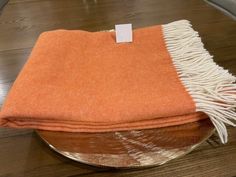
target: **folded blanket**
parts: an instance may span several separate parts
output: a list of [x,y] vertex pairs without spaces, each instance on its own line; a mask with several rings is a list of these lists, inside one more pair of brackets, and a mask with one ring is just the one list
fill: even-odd
[[234,125],[232,121],[236,116],[234,111],[236,100],[236,90],[235,77],[214,62],[211,55],[205,50],[197,32],[192,29],[190,23],[184,20],[171,23],[133,30],[134,42],[128,43],[116,44],[114,32],[89,32],[77,30],[60,30],[45,32],[41,34],[28,60],[13,85],[1,110],[0,121],[1,126],[6,126],[20,128],[31,128],[55,131],[82,132],[99,132],[142,129],[163,127],[183,124],[209,118],[216,128],[223,143],[228,140],[225,124]]

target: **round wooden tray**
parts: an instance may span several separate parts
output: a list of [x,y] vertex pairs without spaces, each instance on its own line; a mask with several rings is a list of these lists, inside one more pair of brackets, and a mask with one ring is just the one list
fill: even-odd
[[214,130],[214,127],[209,119],[199,121],[179,126],[174,126],[162,128],[154,129],[127,131],[103,133],[80,133],[58,132],[46,131],[38,130],[37,132],[42,139],[54,150],[64,156],[73,160],[91,165],[122,168],[141,167],[160,165],[172,159],[174,159],[190,152],[213,134]]

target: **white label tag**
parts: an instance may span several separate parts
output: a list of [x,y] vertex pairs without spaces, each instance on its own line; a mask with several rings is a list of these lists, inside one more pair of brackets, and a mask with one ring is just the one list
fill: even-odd
[[119,43],[132,42],[132,24],[118,24],[120,25],[115,25],[116,37],[116,42]]

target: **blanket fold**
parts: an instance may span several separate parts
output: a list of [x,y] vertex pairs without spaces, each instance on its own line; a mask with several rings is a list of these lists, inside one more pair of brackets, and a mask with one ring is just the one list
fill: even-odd
[[189,21],[181,20],[169,24],[152,26],[134,30],[133,35],[134,41],[130,43],[116,44],[114,32],[89,32],[77,30],[57,30],[42,33],[39,38],[28,60],[13,85],[5,101],[0,114],[0,125],[18,128],[32,128],[55,131],[82,132],[102,132],[154,128],[185,124],[203,119],[210,118],[216,129],[222,142],[227,142],[227,132],[225,124],[236,125],[232,122],[236,119],[235,109],[236,105],[236,78],[226,70],[216,64],[209,52],[205,49],[197,32],[193,30]]

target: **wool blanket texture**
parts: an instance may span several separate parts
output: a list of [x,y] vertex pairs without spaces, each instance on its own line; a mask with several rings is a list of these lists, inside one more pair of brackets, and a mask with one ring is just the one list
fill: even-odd
[[236,114],[234,110],[236,105],[236,78],[226,70],[216,64],[210,54],[204,47],[198,33],[192,27],[188,20],[179,20],[171,23],[142,28],[133,30],[133,43],[115,43],[115,32],[90,32],[78,30],[56,30],[42,33],[36,43],[28,60],[21,71],[7,96],[0,113],[0,125],[6,127],[43,129],[53,131],[84,132],[100,132],[132,130],[164,127],[184,124],[208,118],[212,121],[223,143],[227,142],[227,132],[225,124],[235,125]]

